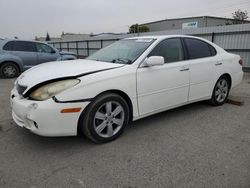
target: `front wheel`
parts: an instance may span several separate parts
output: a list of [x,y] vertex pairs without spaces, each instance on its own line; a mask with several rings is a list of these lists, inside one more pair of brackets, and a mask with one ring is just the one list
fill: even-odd
[[216,82],[213,92],[212,97],[209,102],[213,105],[216,106],[217,106],[221,105],[225,103],[227,99],[229,94],[230,86],[228,78],[226,76],[222,76],[222,78],[221,76],[217,82]]
[[115,139],[121,135],[129,120],[129,109],[127,104],[125,100],[120,96],[116,94],[110,93],[105,94],[101,95],[94,100],[87,108],[82,115],[80,122],[81,129],[85,136],[86,136],[90,139],[96,143],[103,143],[111,141]]

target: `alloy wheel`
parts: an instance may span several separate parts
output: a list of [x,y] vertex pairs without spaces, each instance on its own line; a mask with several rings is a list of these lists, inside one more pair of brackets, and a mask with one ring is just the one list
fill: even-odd
[[101,105],[101,106],[97,111],[95,114],[93,124],[94,122],[94,128],[97,134],[102,137],[104,138],[108,138],[113,136],[117,134],[122,127],[124,123],[125,117],[125,113],[123,108],[122,105],[115,101],[109,101]]
[[3,75],[6,77],[14,77],[16,74],[17,73],[15,67],[14,67],[11,65],[6,65],[8,66],[4,66],[3,69]]
[[228,84],[227,80],[223,79],[222,79],[220,80],[219,80],[216,86],[215,91],[215,97],[216,101],[220,103],[224,101],[226,99],[228,92]]

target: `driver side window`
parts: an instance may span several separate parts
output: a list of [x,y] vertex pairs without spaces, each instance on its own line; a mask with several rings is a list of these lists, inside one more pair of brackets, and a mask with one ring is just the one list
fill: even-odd
[[164,57],[165,64],[166,63],[168,63],[180,61],[184,60],[184,55],[181,40],[178,38],[169,38],[171,39],[167,39],[161,42],[152,50],[148,56],[148,57],[153,56],[160,56]]

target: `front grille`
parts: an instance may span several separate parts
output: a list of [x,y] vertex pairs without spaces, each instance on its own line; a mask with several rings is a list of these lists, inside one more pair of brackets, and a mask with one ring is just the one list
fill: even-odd
[[18,84],[17,84],[16,88],[19,94],[22,95],[23,95],[23,92],[28,88],[26,86],[22,86]]

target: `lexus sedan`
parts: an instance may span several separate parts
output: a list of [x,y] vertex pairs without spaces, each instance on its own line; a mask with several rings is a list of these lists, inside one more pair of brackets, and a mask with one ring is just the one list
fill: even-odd
[[47,62],[65,60],[71,60],[76,59],[76,54],[68,52],[59,51],[53,47],[45,43],[34,41],[28,41],[18,40],[0,39],[0,76],[7,78],[12,78],[18,76],[20,72],[24,71],[36,65]]
[[177,35],[153,36],[122,39],[88,57],[84,60],[74,60],[74,66],[66,61],[47,63],[33,67],[19,76],[11,93],[12,116],[17,125],[27,129],[36,134],[44,136],[72,136],[81,133],[96,143],[102,143],[112,141],[121,135],[128,123],[166,110],[198,101],[208,100],[211,104],[216,106],[221,105],[226,101],[230,90],[241,82],[243,76],[242,63],[240,56],[229,53],[218,46],[206,40],[196,37]]

